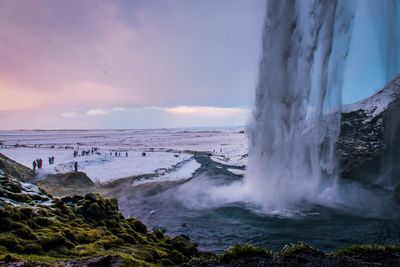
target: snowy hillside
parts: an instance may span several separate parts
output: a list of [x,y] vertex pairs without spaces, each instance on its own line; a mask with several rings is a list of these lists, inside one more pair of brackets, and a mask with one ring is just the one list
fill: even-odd
[[386,85],[384,88],[377,91],[371,96],[365,99],[353,104],[345,105],[341,108],[343,113],[348,113],[360,110],[364,110],[372,117],[374,117],[386,110],[391,103],[400,96],[400,75]]

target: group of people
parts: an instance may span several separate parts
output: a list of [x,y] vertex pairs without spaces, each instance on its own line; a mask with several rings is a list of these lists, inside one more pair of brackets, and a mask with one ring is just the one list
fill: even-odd
[[[86,150],[81,151],[81,155],[80,156],[86,156],[96,153],[96,154],[100,154],[98,151],[97,153],[98,149],[99,148],[95,147],[90,148],[92,149]],[[75,157],[79,156],[79,151],[78,150],[74,150],[73,155]],[[79,150],[79,147],[78,148]]]
[[34,171],[37,169],[35,168],[41,169],[42,167],[43,162],[42,159],[38,158],[40,159],[37,159],[32,162],[33,170]]
[[[118,152],[116,151],[114,152],[115,157],[121,157],[121,152]],[[128,157],[128,152],[125,152],[125,156]],[[110,151],[110,156],[111,156],[114,154],[111,152]]]
[[48,158],[49,162],[49,166],[50,165],[54,164],[54,158],[55,160],[54,156],[52,156]]
[[[41,169],[43,165],[43,160],[40,158],[38,158],[32,162],[33,171],[37,170],[35,169],[38,168],[36,169]],[[55,159],[54,156],[52,156],[48,158],[49,165],[55,164],[54,163]]]

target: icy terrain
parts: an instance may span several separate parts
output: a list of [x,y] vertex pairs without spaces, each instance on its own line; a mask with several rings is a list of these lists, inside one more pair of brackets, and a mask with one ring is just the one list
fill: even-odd
[[[177,129],[139,130],[82,130],[50,131],[0,131],[0,153],[17,161],[32,169],[32,162],[39,157],[43,160],[43,168],[37,171],[38,180],[48,174],[72,172],[74,161],[78,162],[78,170],[85,172],[94,182],[103,183],[122,178],[151,174],[157,174],[159,180],[169,180],[188,179],[201,166],[193,158],[193,154],[197,152],[205,152],[211,155],[212,159],[223,164],[233,166],[246,166],[247,154],[247,139],[242,128],[231,128],[227,129]],[[55,159],[55,164],[50,165],[47,159],[53,155]],[[90,151],[89,155],[82,156],[82,151]],[[92,147],[98,147],[97,151],[91,152]],[[74,151],[78,151],[78,157],[73,156]],[[145,152],[145,157],[141,154]]]

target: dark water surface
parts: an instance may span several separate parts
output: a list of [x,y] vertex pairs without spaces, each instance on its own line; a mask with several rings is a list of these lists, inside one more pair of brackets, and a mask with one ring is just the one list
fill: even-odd
[[[118,196],[122,212],[126,216],[136,217],[151,227],[165,228],[168,235],[186,234],[203,250],[218,252],[236,243],[250,243],[264,246],[276,250],[280,249],[286,244],[301,241],[306,242],[321,250],[330,251],[340,247],[356,243],[371,243],[400,244],[400,219],[389,216],[370,216],[366,213],[360,212],[354,213],[344,209],[336,209],[313,205],[304,206],[299,212],[291,216],[270,215],[260,212],[249,204],[243,203],[232,203],[221,206],[188,206],[180,196],[182,188],[185,184],[172,182],[141,186],[132,189],[128,187]],[[196,157],[197,161],[203,165],[193,179],[187,183],[201,182],[201,179],[213,179],[220,183],[229,183],[242,178],[233,175],[217,164],[204,157]],[[191,197],[190,193],[184,197],[191,203]],[[205,187],[198,190],[209,190]]]

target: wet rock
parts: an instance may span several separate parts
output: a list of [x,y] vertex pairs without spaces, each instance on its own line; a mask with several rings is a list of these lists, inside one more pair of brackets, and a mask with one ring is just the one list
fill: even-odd
[[61,198],[62,201],[70,205],[72,204],[76,204],[79,201],[85,198],[82,196],[76,195],[72,195],[74,196],[66,196]]
[[198,253],[197,249],[193,243],[191,243],[189,237],[186,235],[178,235],[171,240],[171,244],[174,249],[180,251],[185,257],[189,259],[194,256]]
[[85,199],[90,201],[92,202],[96,202],[98,200],[99,196],[98,194],[90,193],[86,195],[85,194]]

